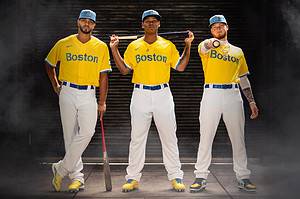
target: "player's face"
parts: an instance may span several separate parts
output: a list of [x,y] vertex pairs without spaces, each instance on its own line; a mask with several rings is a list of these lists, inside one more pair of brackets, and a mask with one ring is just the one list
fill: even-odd
[[95,26],[96,25],[94,21],[89,19],[79,19],[78,22],[78,27],[80,31],[81,32],[85,34],[90,34],[93,30]]
[[144,29],[145,33],[152,34],[157,33],[158,29],[160,26],[160,21],[154,17],[150,17],[152,16],[148,17],[142,22],[142,28]]
[[211,28],[211,34],[212,34],[214,38],[221,39],[225,38],[227,36],[228,26],[226,24],[222,23],[216,23],[212,25]]

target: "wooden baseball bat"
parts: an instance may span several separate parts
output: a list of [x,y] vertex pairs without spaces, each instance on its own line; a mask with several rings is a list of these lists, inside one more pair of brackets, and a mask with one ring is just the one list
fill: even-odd
[[104,131],[103,120],[100,120],[101,125],[102,139],[102,143],[103,159],[103,165],[104,179],[106,190],[106,191],[110,191],[112,190],[111,175],[109,163],[109,159],[106,148],[105,135]]
[[[188,36],[188,31],[175,31],[173,32],[168,32],[158,33],[159,36],[178,36],[182,35],[186,37]],[[141,37],[145,35],[143,34],[138,34],[140,35],[123,36],[118,36],[119,40],[133,40]]]

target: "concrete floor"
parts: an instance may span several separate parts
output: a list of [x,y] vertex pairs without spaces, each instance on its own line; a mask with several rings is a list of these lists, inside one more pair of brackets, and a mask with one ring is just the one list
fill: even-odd
[[122,198],[143,199],[154,198],[159,199],[168,198],[177,199],[181,198],[188,199],[196,198],[211,199],[252,199],[256,198],[260,199],[277,198],[281,198],[274,189],[274,182],[272,185],[272,179],[268,178],[267,173],[268,168],[263,166],[257,161],[249,160],[249,168],[253,171],[252,180],[258,188],[256,193],[248,193],[238,190],[235,176],[232,170],[232,164],[228,163],[224,164],[220,164],[216,163],[211,165],[211,173],[208,179],[208,185],[205,191],[198,193],[189,193],[188,186],[194,181],[193,170],[193,165],[184,164],[182,168],[185,173],[184,182],[187,187],[187,191],[180,193],[172,191],[170,183],[167,179],[166,172],[162,165],[149,165],[145,166],[140,184],[140,189],[136,191],[128,193],[121,192],[121,187],[124,182],[125,170],[126,166],[115,165],[111,165],[113,189],[112,192],[106,192],[103,180],[102,165],[85,165],[84,170],[86,181],[85,185],[86,189],[75,194],[66,192],[69,179],[64,179],[62,192],[53,192],[51,185],[52,173],[50,164],[40,164],[30,172],[20,172],[8,174],[4,186],[3,183],[0,187],[1,198]]

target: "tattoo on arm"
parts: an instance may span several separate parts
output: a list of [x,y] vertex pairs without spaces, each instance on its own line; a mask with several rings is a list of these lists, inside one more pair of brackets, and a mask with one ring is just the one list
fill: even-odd
[[208,44],[209,42],[204,42],[204,47],[207,49],[211,48],[208,46]]
[[242,90],[243,92],[243,93],[247,99],[249,103],[254,102],[254,98],[251,87],[247,87],[249,88],[246,88]]

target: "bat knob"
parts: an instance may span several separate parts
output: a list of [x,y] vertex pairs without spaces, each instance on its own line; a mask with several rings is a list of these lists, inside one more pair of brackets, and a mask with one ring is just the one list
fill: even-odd
[[218,48],[220,45],[220,41],[218,40],[214,40],[212,43],[212,44],[214,48]]

